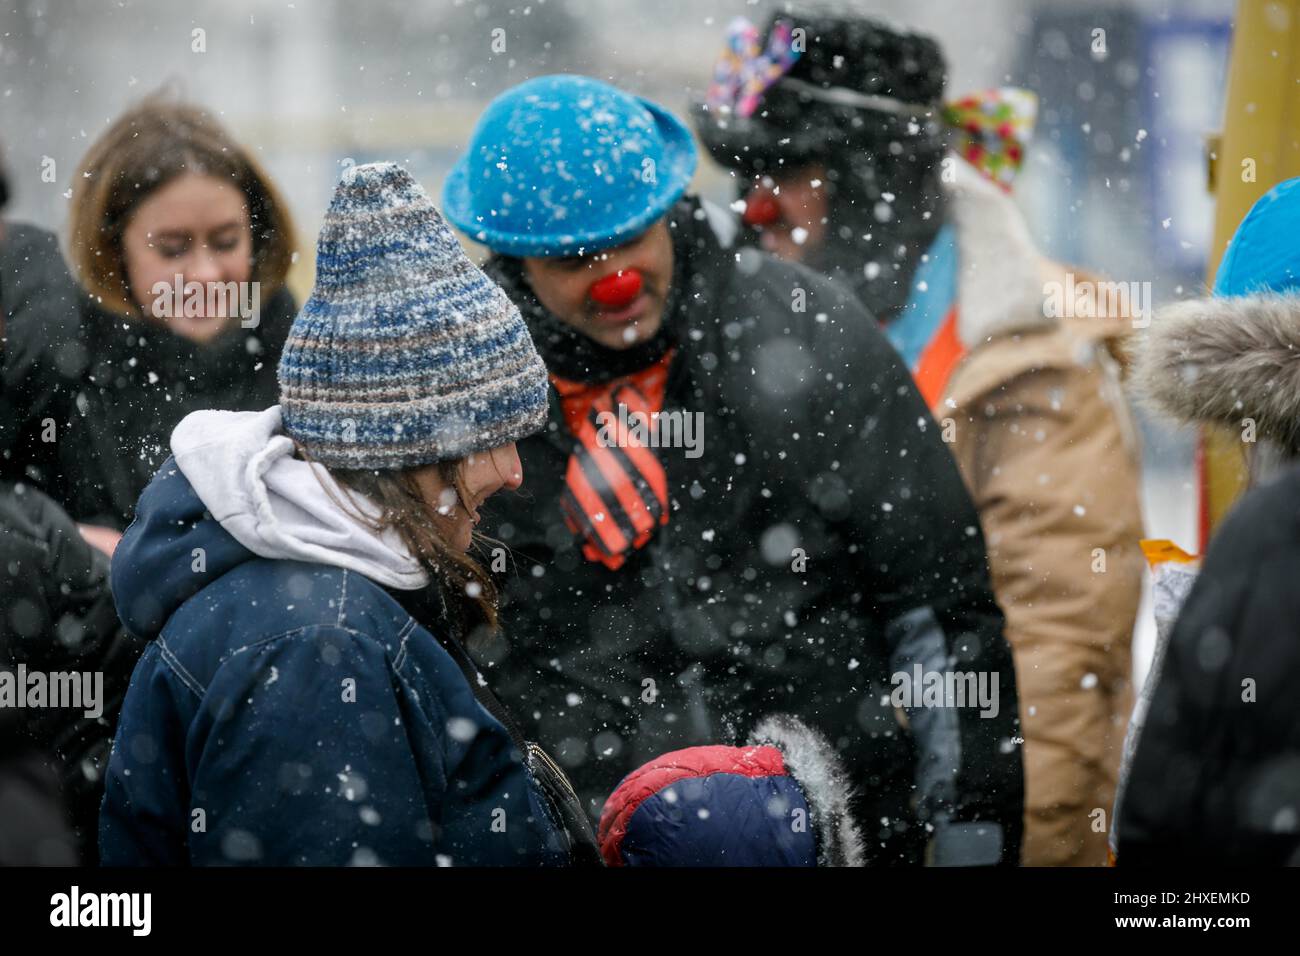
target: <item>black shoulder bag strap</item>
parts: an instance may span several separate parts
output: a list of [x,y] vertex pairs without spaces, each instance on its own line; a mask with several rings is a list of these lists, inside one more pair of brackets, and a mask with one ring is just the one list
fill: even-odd
[[455,638],[449,635],[436,637],[457,663],[476,697],[486,710],[506,727],[556,816],[565,830],[569,840],[571,862],[576,866],[603,866],[596,839],[587,816],[576,793],[564,772],[539,744],[526,740],[510,713],[484,682],[479,671]]
[[[436,583],[431,587],[437,591],[441,607],[440,622],[443,626],[428,629],[457,664],[479,703],[506,728],[555,816],[567,833],[571,865],[582,867],[603,867],[604,863],[591,824],[571,783],[560,767],[539,744],[527,740],[513,717],[491,690],[464,648],[452,633],[454,627],[440,587]],[[416,597],[410,591],[401,597]]]

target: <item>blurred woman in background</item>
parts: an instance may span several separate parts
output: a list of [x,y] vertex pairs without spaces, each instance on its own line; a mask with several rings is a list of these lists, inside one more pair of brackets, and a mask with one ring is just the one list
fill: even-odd
[[69,510],[82,521],[107,527],[99,542],[109,550],[132,517],[135,501],[164,457],[172,428],[189,412],[203,408],[261,410],[277,400],[275,370],[296,307],[284,281],[294,256],[295,238],[287,207],[255,160],[202,108],[152,97],[125,113],[91,146],[74,178],[68,255],[86,296],[82,325],[91,355],[70,430],[58,443]]
[[[0,302],[5,318],[0,416],[0,531],[6,545],[0,571],[0,661],[47,672],[75,669],[103,674],[102,711],[91,718],[69,709],[30,712],[21,724],[27,740],[51,756],[85,862],[93,862],[103,769],[130,674],[144,646],[120,629],[108,591],[108,562],[85,545],[110,556],[134,513],[135,501],[166,454],[171,431],[186,414],[202,407],[258,411],[277,401],[275,371],[296,307],[283,282],[293,256],[294,232],[284,203],[251,156],[200,108],[152,97],[119,118],[90,149],[75,176],[68,252],[81,288],[70,279],[53,236],[35,227],[6,224],[0,246]],[[162,284],[186,294],[162,296]]]

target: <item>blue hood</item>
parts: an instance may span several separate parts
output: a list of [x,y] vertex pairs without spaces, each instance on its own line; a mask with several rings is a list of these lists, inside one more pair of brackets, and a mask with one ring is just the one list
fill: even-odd
[[[1271,443],[1285,460],[1300,454],[1300,303],[1300,177],[1280,183],[1255,203],[1232,237],[1218,270],[1212,295],[1178,302],[1160,309],[1150,330],[1135,345],[1130,377],[1132,391],[1159,412],[1182,424],[1209,424],[1237,432],[1251,423],[1257,434],[1249,440]],[[1273,452],[1255,457],[1255,470],[1261,478]]]
[[1236,230],[1225,252],[1217,272],[1213,291],[1216,296],[1239,296],[1262,292],[1286,293],[1295,292],[1300,282],[1300,185],[1300,178],[1293,178],[1278,184],[1256,202]]
[[173,458],[169,456],[140,497],[135,520],[126,531],[113,555],[111,580],[114,600],[121,620],[130,633],[144,640],[155,639],[173,612],[195,594],[230,571],[256,556],[232,537],[208,512]]

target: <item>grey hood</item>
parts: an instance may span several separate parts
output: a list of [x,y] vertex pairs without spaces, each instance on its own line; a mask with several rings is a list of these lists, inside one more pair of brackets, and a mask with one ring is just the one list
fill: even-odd
[[748,742],[750,746],[772,746],[781,751],[787,770],[798,784],[808,802],[817,839],[817,866],[863,866],[865,855],[861,834],[849,811],[853,790],[841,760],[829,742],[820,734],[795,717],[783,714],[767,716],[757,724]]
[[1143,403],[1181,424],[1213,424],[1241,431],[1251,419],[1257,435],[1292,453],[1300,446],[1300,296],[1262,294],[1236,297],[1210,297],[1182,302],[1158,311],[1149,330],[1133,342],[1132,386]]
[[186,416],[171,434],[171,449],[177,465],[209,512],[232,537],[259,557],[324,564],[353,570],[378,583],[401,590],[417,590],[428,584],[428,575],[392,530],[378,535],[342,504],[350,501],[367,517],[377,516],[377,507],[362,497],[344,491],[323,466],[294,458],[294,441],[283,432],[279,405],[260,412],[200,411]]

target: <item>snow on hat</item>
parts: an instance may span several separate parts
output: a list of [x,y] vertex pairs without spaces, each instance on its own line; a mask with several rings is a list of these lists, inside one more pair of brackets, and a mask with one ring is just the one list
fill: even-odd
[[520,440],[544,427],[547,401],[547,374],[516,306],[468,258],[426,193],[403,168],[391,162],[349,167],[337,187],[319,236],[315,288],[290,329],[278,370],[284,430],[323,465],[348,468],[398,469],[458,458]]
[[559,257],[616,246],[646,230],[683,194],[696,167],[697,154],[687,127],[660,106],[593,79],[574,75],[553,75],[526,81],[493,99],[475,127],[468,149],[446,179],[442,204],[449,219],[474,240],[501,254],[520,257]]

